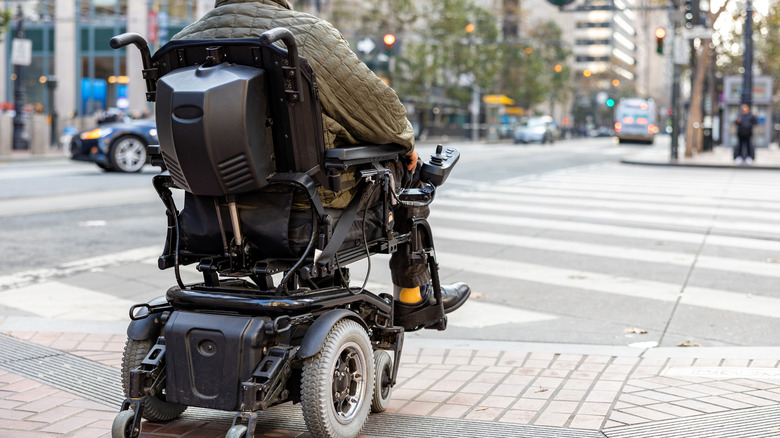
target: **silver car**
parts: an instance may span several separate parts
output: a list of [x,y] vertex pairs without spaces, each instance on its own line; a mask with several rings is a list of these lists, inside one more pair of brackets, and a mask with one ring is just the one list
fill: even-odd
[[553,118],[549,116],[542,116],[538,117],[530,117],[523,122],[515,129],[514,136],[514,144],[523,143],[537,142],[544,143],[552,143],[557,135],[557,126]]

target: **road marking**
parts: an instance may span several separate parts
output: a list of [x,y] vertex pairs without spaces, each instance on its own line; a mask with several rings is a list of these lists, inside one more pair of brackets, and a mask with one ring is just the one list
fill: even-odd
[[500,305],[484,302],[471,298],[460,308],[456,311],[448,315],[448,326],[467,328],[482,328],[505,324],[518,324],[545,321],[556,319],[558,318],[553,315],[529,311],[511,307],[507,305]]
[[759,262],[728,258],[700,255],[697,259],[694,254],[663,251],[657,251],[621,246],[604,245],[551,239],[546,238],[499,234],[444,227],[439,226],[434,229],[434,235],[436,239],[443,239],[491,244],[500,246],[507,245],[546,251],[564,252],[574,254],[656,263],[690,267],[696,259],[696,267],[700,268],[743,273],[780,278],[780,266],[775,263]]
[[469,256],[460,254],[437,252],[437,258],[440,264],[450,269],[457,269],[489,276],[494,276],[558,286],[663,302],[674,302],[681,296],[681,303],[698,307],[736,312],[773,318],[780,318],[780,299],[776,298],[713,289],[689,287],[681,294],[681,285],[585,271],[555,268],[547,266],[489,258]]
[[[709,244],[759,250],[780,251],[780,241],[745,238],[741,237],[719,236],[711,235],[705,236],[700,233],[677,231],[669,231],[646,228],[612,225],[604,225],[592,223],[530,218],[519,216],[501,216],[453,211],[432,208],[430,218],[437,220],[447,220],[461,222],[471,222],[529,228],[537,228],[543,230],[553,230],[623,237],[646,240],[683,242],[701,244],[704,240]],[[433,229],[435,234],[439,226],[434,224]]]
[[[726,221],[710,218],[686,218],[686,217],[623,213],[610,211],[574,209],[533,206],[526,204],[516,205],[482,202],[473,202],[468,204],[469,208],[482,211],[486,210],[510,213],[536,214],[605,220],[614,221],[659,224],[669,226],[684,226],[698,228],[712,227],[720,229],[780,234],[780,226],[776,223],[765,223],[754,221]],[[447,199],[437,200],[437,206],[444,206],[462,208],[464,204],[460,201]]]
[[156,261],[161,252],[161,246],[149,246],[131,250],[84,259],[66,263],[54,268],[31,270],[4,276],[0,276],[0,290],[11,289],[17,289],[32,284],[45,282],[57,278],[68,277],[83,272],[127,263],[138,262],[152,259]]
[[764,219],[780,224],[780,209],[776,212],[769,212],[743,208],[728,208],[720,206],[695,206],[676,204],[663,204],[647,202],[637,202],[635,197],[631,201],[623,200],[617,201],[586,199],[571,196],[550,198],[545,196],[508,195],[503,193],[473,192],[462,191],[449,194],[448,198],[456,198],[460,201],[467,199],[475,199],[501,202],[505,204],[516,205],[525,207],[530,204],[545,204],[587,207],[596,209],[635,210],[646,210],[657,212],[671,213],[677,215],[683,214],[698,215],[713,217],[730,216]]
[[152,202],[159,198],[152,187],[121,190],[97,191],[86,193],[66,194],[28,198],[17,198],[0,200],[0,217],[6,217],[50,213],[96,208]]

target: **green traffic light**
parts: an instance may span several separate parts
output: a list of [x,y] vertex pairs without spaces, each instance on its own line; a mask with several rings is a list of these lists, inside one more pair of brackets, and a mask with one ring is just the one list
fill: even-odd
[[612,107],[613,107],[615,103],[614,99],[610,98],[606,100],[606,105],[611,108]]

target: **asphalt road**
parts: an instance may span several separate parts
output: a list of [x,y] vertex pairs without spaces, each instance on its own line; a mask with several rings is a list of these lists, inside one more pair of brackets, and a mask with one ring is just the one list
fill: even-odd
[[[778,188],[769,172],[740,172],[726,169],[694,170],[620,165],[619,158],[649,149],[645,146],[616,146],[611,139],[562,140],[551,146],[447,142],[460,149],[462,158],[446,185],[439,189],[431,218],[443,281],[467,280],[475,293],[466,306],[452,314],[447,332],[418,331],[410,336],[622,345],[739,345],[762,346],[780,344],[775,334],[780,306],[780,292],[775,291],[780,257],[779,204],[771,194]],[[0,164],[0,278],[95,257],[163,244],[166,221],[163,208],[150,185],[155,169],[147,166],[142,173],[130,175],[103,172],[94,165],[63,159]],[[388,291],[391,285],[383,256],[375,258],[369,285],[376,291]],[[361,282],[366,265],[352,266],[353,280]],[[434,144],[418,145],[421,157],[428,157]]]

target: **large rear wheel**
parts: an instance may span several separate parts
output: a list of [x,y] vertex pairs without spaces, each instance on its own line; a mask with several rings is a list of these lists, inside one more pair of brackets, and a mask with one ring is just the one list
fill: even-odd
[[[177,418],[185,411],[187,407],[183,405],[166,402],[164,390],[154,396],[147,395],[143,397],[142,403],[144,407],[142,417],[151,421],[168,421]],[[122,362],[122,383],[125,396],[129,398],[130,375],[130,371],[135,369],[141,365],[141,363],[154,345],[154,341],[150,340],[139,341],[128,339],[125,346]]]
[[316,437],[352,438],[358,435],[366,421],[371,407],[374,384],[374,363],[371,344],[365,329],[355,321],[344,319],[337,323],[328,333],[322,350],[316,355],[305,360],[303,370],[301,402],[305,421],[310,432]]

